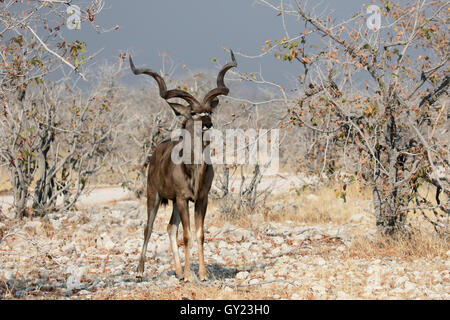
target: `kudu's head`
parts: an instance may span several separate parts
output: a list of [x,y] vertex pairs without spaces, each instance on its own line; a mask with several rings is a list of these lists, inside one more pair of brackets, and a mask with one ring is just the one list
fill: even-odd
[[[228,95],[229,90],[224,83],[224,75],[230,68],[238,66],[232,51],[230,49],[232,61],[224,66],[219,73],[217,79],[217,87],[209,91],[200,102],[188,92],[179,89],[167,90],[167,89],[164,79],[157,73],[150,69],[140,68],[136,68],[132,60],[131,55],[129,57],[130,67],[135,75],[146,74],[152,76],[157,81],[159,88],[160,96],[166,100],[176,115],[180,115],[184,117],[183,128],[188,130],[193,129],[194,123],[196,121],[201,121],[203,131],[205,131],[212,127],[211,114],[220,101],[216,98],[220,95]],[[180,98],[186,101],[188,105],[185,105],[167,101],[173,98]]]

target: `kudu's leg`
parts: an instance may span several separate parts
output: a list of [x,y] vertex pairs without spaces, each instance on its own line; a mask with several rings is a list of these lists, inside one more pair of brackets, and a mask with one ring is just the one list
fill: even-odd
[[169,223],[167,227],[167,231],[169,235],[170,242],[172,253],[174,258],[176,275],[178,279],[182,279],[182,270],[179,253],[177,242],[177,238],[178,228],[181,220],[179,211],[177,206],[176,201],[173,201],[173,209],[171,218]]
[[191,281],[190,267],[189,256],[191,236],[190,225],[188,200],[177,198],[176,201],[180,216],[183,228],[184,247],[185,251],[185,259],[184,280],[187,281]]
[[148,242],[150,238],[152,231],[154,221],[161,201],[161,199],[158,193],[154,192],[148,194],[147,203],[147,208],[148,218],[147,223],[144,230],[144,241],[140,258],[140,261],[138,266],[137,271],[138,272],[137,277],[142,277],[144,270],[145,259],[147,248]]
[[199,265],[199,279],[202,281],[207,280],[205,264],[204,259],[204,221],[206,213],[208,202],[208,198],[197,201],[195,205],[195,218],[196,236],[198,245]]

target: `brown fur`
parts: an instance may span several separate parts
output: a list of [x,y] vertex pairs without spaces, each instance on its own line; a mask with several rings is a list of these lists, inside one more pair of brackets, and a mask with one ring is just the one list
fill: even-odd
[[[138,276],[142,276],[144,270],[146,249],[152,230],[154,220],[160,204],[166,204],[170,199],[174,205],[171,218],[167,228],[174,258],[177,277],[182,278],[182,271],[176,239],[179,222],[182,222],[185,253],[185,261],[184,278],[187,282],[191,279],[189,257],[189,251],[191,244],[191,236],[189,210],[189,200],[195,203],[195,232],[199,249],[199,280],[206,280],[206,273],[203,250],[204,236],[204,223],[208,202],[208,195],[214,176],[213,166],[205,163],[197,164],[175,164],[171,158],[172,150],[181,141],[164,141],[156,147],[149,161],[147,187],[147,204],[148,220],[144,232],[144,242],[138,269]],[[201,121],[201,128],[212,128],[211,114],[218,103],[217,95],[228,95],[229,90],[224,84],[224,76],[227,70],[237,65],[233,53],[231,52],[232,62],[225,65],[219,73],[217,80],[217,87],[206,94],[201,103],[188,93],[180,90],[167,90],[164,80],[155,72],[149,69],[136,69],[130,56],[130,64],[132,71],[136,74],[146,74],[154,77],[158,84],[161,97],[167,100],[175,97],[183,99],[188,102],[189,106],[168,102],[176,115],[181,115],[185,118],[181,127],[188,131],[193,139],[194,135],[194,121]],[[193,154],[193,140],[190,149]]]

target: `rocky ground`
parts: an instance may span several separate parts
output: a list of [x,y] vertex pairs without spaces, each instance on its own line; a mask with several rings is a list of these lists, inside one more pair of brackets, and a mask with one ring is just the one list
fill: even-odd
[[[378,299],[450,299],[450,251],[430,258],[405,258],[386,255],[376,258],[360,257],[350,251],[356,234],[372,237],[375,233],[372,217],[364,214],[355,214],[343,226],[331,223],[309,224],[290,221],[274,222],[259,214],[252,215],[244,226],[234,223],[219,221],[213,206],[207,216],[205,254],[209,280],[204,282],[194,281],[188,284],[175,278],[166,227],[170,212],[169,208],[160,208],[149,246],[143,280],[138,280],[135,273],[143,240],[143,228],[146,217],[145,206],[136,201],[121,201],[65,214],[50,214],[44,218],[26,218],[20,221],[4,218],[0,223],[0,295],[4,299]],[[197,275],[197,251],[194,242],[192,273]],[[184,255],[180,241],[182,262]]]

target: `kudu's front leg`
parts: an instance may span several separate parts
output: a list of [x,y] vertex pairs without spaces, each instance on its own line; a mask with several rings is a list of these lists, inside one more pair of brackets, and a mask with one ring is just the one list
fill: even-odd
[[191,281],[190,265],[189,258],[191,235],[190,227],[189,212],[188,200],[177,198],[176,201],[180,216],[183,228],[183,234],[185,254],[185,258],[184,281]]

